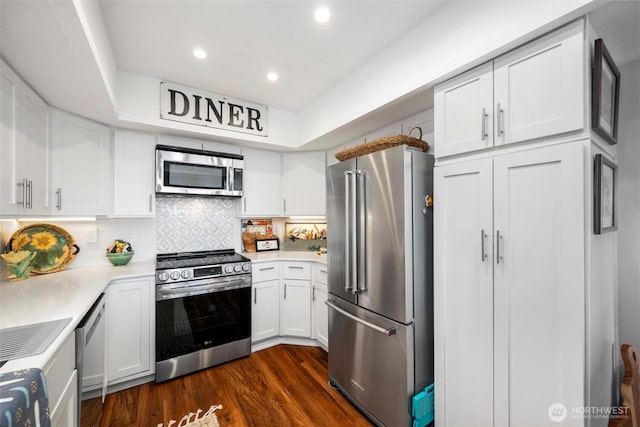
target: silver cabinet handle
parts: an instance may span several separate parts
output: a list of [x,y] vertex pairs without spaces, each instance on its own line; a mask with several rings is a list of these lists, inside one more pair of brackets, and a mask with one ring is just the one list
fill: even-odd
[[497,103],[497,110],[496,119],[497,125],[498,135],[501,136],[504,134],[503,123],[502,124],[504,117],[504,111],[501,107],[501,103]]
[[299,269],[301,270],[305,268],[301,266],[300,266],[286,266],[290,269]]
[[503,235],[501,235],[499,230],[497,230],[496,233],[496,262],[498,265],[501,261],[505,261],[501,253],[500,248],[500,242],[502,238],[503,240]]
[[26,197],[27,203],[27,208],[32,209],[33,207],[32,198],[33,200],[33,184],[32,180],[27,180],[26,184],[26,188],[27,198]]
[[482,127],[481,134],[481,140],[483,140],[488,137],[486,126],[486,121],[488,116],[486,112],[486,108],[483,107],[482,110],[482,124],[481,129]]
[[26,196],[26,186],[27,180],[26,178],[21,181],[23,182],[18,182],[17,185],[18,186],[22,188],[22,201],[16,203],[19,205],[22,205],[23,208],[26,208],[27,204],[26,203],[27,194]]
[[247,208],[247,206],[246,197],[243,197],[243,210],[246,214]]
[[321,273],[325,273],[326,275],[327,271],[326,269],[321,269],[319,270]]
[[316,297],[315,294],[316,287],[314,286],[313,285],[312,292],[312,301],[315,301]]
[[383,334],[387,336],[395,335],[397,331],[395,327],[388,328],[383,328],[360,318],[351,314],[344,310],[338,307],[329,301],[324,302],[330,307],[347,317],[365,326]]
[[286,199],[283,199],[283,212],[287,213],[286,212],[287,210],[286,203]]
[[57,198],[57,203],[56,207],[58,211],[61,211],[62,209],[62,195],[61,197],[62,192],[61,188],[58,188],[56,192]]
[[152,212],[153,210],[152,201],[153,203],[153,195],[151,194],[149,194],[149,212]]
[[254,288],[254,304],[257,304],[257,288]]
[[271,267],[264,267],[257,269],[260,271],[272,270],[276,268],[273,266],[269,266]]
[[285,282],[284,287],[284,299],[286,299],[287,293],[287,285]]
[[481,262],[483,262],[487,259],[487,255],[485,249],[485,244],[486,234],[484,229],[482,229],[481,232]]

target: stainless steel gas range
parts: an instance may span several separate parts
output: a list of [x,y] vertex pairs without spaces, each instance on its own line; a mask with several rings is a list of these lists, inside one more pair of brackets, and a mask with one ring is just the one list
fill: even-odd
[[156,382],[162,382],[192,372],[249,355],[251,351],[251,263],[249,259],[230,250],[162,254],[157,255],[156,278]]

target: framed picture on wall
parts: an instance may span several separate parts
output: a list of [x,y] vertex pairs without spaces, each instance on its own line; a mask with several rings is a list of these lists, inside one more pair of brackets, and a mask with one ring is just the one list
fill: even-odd
[[613,231],[617,229],[616,195],[617,179],[617,166],[601,154],[596,154],[594,164],[594,234],[601,234],[605,232]]
[[610,144],[617,144],[618,128],[619,96],[620,88],[620,74],[618,69],[612,59],[601,38],[595,41],[595,49],[593,69],[592,94],[592,129],[606,140]]

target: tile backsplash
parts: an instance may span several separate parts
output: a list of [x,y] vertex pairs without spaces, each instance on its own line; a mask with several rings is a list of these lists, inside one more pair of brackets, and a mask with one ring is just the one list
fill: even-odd
[[220,197],[211,198],[199,197],[164,196],[156,198],[157,246],[158,253],[211,250],[235,248],[237,251],[239,246],[240,220],[234,217],[233,199]]

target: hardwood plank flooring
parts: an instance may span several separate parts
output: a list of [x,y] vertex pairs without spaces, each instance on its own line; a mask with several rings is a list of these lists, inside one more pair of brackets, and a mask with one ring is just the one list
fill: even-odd
[[216,412],[219,424],[225,426],[372,426],[365,416],[338,391],[328,386],[327,354],[321,348],[289,345],[280,345],[250,354],[246,357],[160,384],[150,383],[107,395],[100,415],[100,398],[83,401],[81,427],[113,427],[144,426],[155,427],[159,424],[166,426],[172,420],[179,422],[184,415],[201,409],[205,411],[212,405],[220,404],[224,407]]

